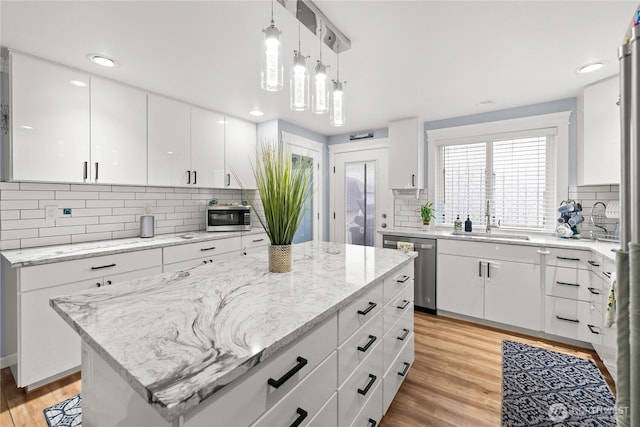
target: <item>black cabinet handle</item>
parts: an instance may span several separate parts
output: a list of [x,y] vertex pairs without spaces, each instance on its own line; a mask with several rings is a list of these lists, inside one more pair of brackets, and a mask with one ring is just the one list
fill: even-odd
[[579,323],[579,320],[575,319],[572,319],[563,317],[556,315],[556,319],[560,320],[565,321],[576,323]]
[[83,180],[85,180],[85,182],[88,178],[88,163],[86,160],[83,164]]
[[576,283],[570,283],[566,282],[556,281],[557,284],[560,285],[566,286],[579,287],[580,285]]
[[303,409],[298,407],[295,412],[299,415],[298,416],[294,422],[289,426],[291,427],[298,427],[302,422],[308,416],[308,412]]
[[592,287],[588,287],[588,291],[589,290],[591,294],[596,295],[600,295],[600,292],[594,288]]
[[253,239],[254,244],[255,243],[264,241],[264,238],[260,238],[262,239]]
[[487,262],[487,270],[486,268],[487,274],[487,278],[490,278],[490,264],[491,263]]
[[230,186],[231,183],[230,174],[226,174],[227,178],[227,186]]
[[370,418],[368,419],[369,427],[376,427],[377,423],[376,421]]
[[406,339],[410,332],[410,330],[406,329],[402,329],[403,333],[401,336],[397,336],[397,339],[401,341],[402,341]]
[[358,345],[357,350],[362,352],[366,352],[376,340],[378,338],[374,337],[376,336],[370,335],[368,336],[369,340],[364,346],[359,346]]
[[395,307],[397,308],[403,310],[409,305],[410,301],[406,300],[402,300],[403,302],[404,303]]
[[188,180],[187,184],[191,184],[191,172],[189,169],[187,172],[188,176]]
[[111,263],[113,264],[104,265],[95,267],[91,267],[91,270],[97,270],[107,268],[115,267],[116,265],[116,263]]
[[365,389],[359,389],[357,390],[359,394],[366,395],[372,386],[375,382],[377,378],[375,375],[371,374],[368,375],[369,380],[368,384],[363,388]]
[[595,326],[593,325],[587,324],[589,325],[587,325],[591,333],[598,335],[601,334],[596,330],[594,330]]
[[600,266],[600,264],[594,261],[590,260],[587,261],[591,266],[598,267]]
[[293,368],[283,375],[280,379],[276,380],[272,378],[268,378],[268,385],[269,385],[277,389],[281,386],[292,377],[305,366],[309,362],[305,358],[298,356],[296,360],[297,364]]
[[107,285],[111,285],[112,283],[111,279],[110,281],[109,279],[107,282]]
[[611,273],[609,272],[603,272],[603,276],[604,274],[607,278],[611,278]]
[[405,275],[400,275],[395,278],[395,281],[399,283],[403,283],[407,281],[410,277],[411,276]]
[[479,275],[478,273],[479,277],[482,277],[482,263],[480,260],[478,263],[479,267],[479,271],[478,269]]
[[98,181],[99,171],[99,163],[97,162],[95,162],[95,176],[94,180],[97,182]]
[[98,282],[96,284],[97,287],[101,287],[102,285],[102,283]]
[[371,302],[370,300],[368,307],[364,310],[358,310],[358,312],[357,313],[361,315],[365,315],[369,313],[372,309],[376,307],[377,305],[375,302]]
[[556,258],[559,260],[576,261],[580,262],[580,258],[576,258],[566,257],[557,256]]
[[197,184],[197,171],[193,171],[193,176],[194,178],[193,183],[194,185]]
[[406,374],[410,366],[410,363],[407,362],[403,362],[404,368],[402,371],[398,372],[398,376],[399,375],[404,377]]
[[213,247],[203,248],[200,249],[200,251],[204,251],[215,250],[216,248],[214,245]]

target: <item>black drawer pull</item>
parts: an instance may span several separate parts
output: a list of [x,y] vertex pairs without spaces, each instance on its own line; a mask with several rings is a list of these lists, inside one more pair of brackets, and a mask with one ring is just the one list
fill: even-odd
[[600,264],[594,261],[590,260],[587,261],[591,266],[598,267],[600,266]]
[[102,285],[102,283],[98,282],[96,284],[97,287],[101,287]]
[[215,250],[216,248],[214,245],[213,247],[205,248],[201,248],[200,251],[204,251]]
[[111,285],[112,284],[111,280],[108,280],[107,283],[107,285]]
[[260,238],[262,239],[253,239],[254,244],[255,243],[264,241],[264,238]]
[[575,261],[579,262],[580,260],[580,258],[576,258],[566,257],[557,256],[557,259],[560,260]]
[[560,285],[566,286],[579,287],[580,285],[576,283],[570,283],[566,282],[556,281],[557,284]]
[[601,334],[596,330],[594,330],[595,326],[593,325],[587,324],[589,325],[587,325],[591,333],[598,335]]
[[589,290],[591,294],[596,295],[600,295],[600,292],[594,288],[592,287],[588,287],[588,291]]
[[188,180],[187,184],[191,184],[191,171],[188,170],[187,172],[188,176]]
[[405,275],[400,275],[395,278],[395,281],[399,283],[403,283],[407,281],[410,277],[411,276]]
[[289,426],[291,427],[298,427],[304,420],[308,416],[308,412],[303,409],[298,407],[295,412],[299,415],[298,416],[294,422]]
[[397,337],[398,340],[402,341],[406,339],[410,332],[410,330],[406,329],[402,329],[403,333],[402,335]]
[[403,310],[409,305],[410,301],[402,299],[403,303],[403,304],[396,306],[396,308]]
[[377,423],[376,421],[370,418],[368,419],[369,427],[376,427]]
[[280,379],[276,380],[272,378],[268,378],[268,385],[269,385],[277,389],[281,386],[292,377],[305,366],[309,362],[305,358],[298,356],[296,360],[297,362],[296,366],[295,366],[281,377]]
[[398,371],[398,375],[403,376],[403,378],[406,374],[410,366],[410,363],[406,362],[403,362],[404,367],[403,371],[399,372]]
[[358,389],[357,391],[359,394],[366,395],[372,386],[375,382],[377,378],[375,375],[371,374],[368,375],[369,381],[367,385],[366,385],[364,389]]
[[579,320],[575,319],[572,319],[563,317],[556,315],[556,319],[560,320],[565,321],[576,323],[579,323]]
[[370,335],[368,336],[369,340],[364,346],[359,346],[358,345],[357,350],[362,352],[366,352],[376,340],[378,338],[374,337],[376,336]]
[[603,276],[604,274],[607,278],[611,278],[611,273],[609,272],[603,272]]
[[358,312],[357,313],[361,315],[365,315],[367,314],[377,306],[378,305],[374,302],[371,302],[370,300],[368,307],[364,310],[358,310]]
[[193,171],[193,173],[194,179],[193,184],[197,184],[197,171]]
[[107,268],[115,267],[116,265],[116,263],[111,263],[113,264],[103,265],[104,266],[91,267],[91,270],[97,270]]

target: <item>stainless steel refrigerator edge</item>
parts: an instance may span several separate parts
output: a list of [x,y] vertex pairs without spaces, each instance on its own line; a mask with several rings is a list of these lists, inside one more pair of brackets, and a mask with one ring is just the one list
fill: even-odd
[[414,300],[414,304],[417,309],[435,314],[437,309],[436,304],[436,263],[437,243],[437,239],[418,238],[383,235],[383,248],[397,249],[398,242],[402,242],[413,243],[415,251],[419,253],[414,262],[414,287],[415,293]]

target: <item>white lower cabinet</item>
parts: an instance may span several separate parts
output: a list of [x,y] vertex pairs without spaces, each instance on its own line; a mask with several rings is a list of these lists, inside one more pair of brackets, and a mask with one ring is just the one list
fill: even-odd
[[394,360],[389,368],[386,372],[383,379],[383,413],[386,413],[400,387],[413,363],[415,357],[414,344],[414,336],[411,334],[402,350]]
[[211,263],[221,259],[225,256],[236,256],[240,254],[241,248],[241,237],[230,238],[199,242],[163,248],[163,272],[181,271],[186,270]]
[[351,427],[376,427],[382,418],[383,414],[382,397],[383,387],[381,382],[379,382],[373,391],[369,400],[358,414],[351,425]]
[[[483,267],[478,259],[447,254],[437,253],[437,305],[438,309],[473,317],[484,318],[484,284]],[[438,242],[438,248],[442,244]]]
[[311,419],[307,425],[309,427],[320,427],[337,426],[337,392],[334,392],[329,399],[322,407],[315,416]]

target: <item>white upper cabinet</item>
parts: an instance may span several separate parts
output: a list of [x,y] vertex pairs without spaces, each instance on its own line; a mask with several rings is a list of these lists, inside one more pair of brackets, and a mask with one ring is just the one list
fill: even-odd
[[192,184],[199,187],[207,187],[222,188],[225,184],[225,146],[224,142],[225,134],[225,117],[221,114],[193,107],[191,109],[191,143],[190,147],[191,151],[190,156],[191,162]]
[[183,186],[191,183],[190,164],[190,109],[189,105],[156,95],[148,94],[148,184],[163,186]]
[[11,100],[11,126],[12,130],[10,180],[69,182],[85,182],[85,162],[89,163],[90,113],[90,81],[89,76],[81,72],[12,52],[10,56]]
[[422,134],[419,130],[417,118],[409,118],[411,119],[398,120],[389,123],[389,189],[421,189],[424,185],[423,171],[424,166],[423,145],[420,136]]
[[91,165],[90,172],[91,182],[115,184],[147,185],[147,96],[145,92],[96,77],[91,77]]
[[583,179],[582,184],[586,185],[601,184],[612,184],[620,182],[621,164],[620,139],[620,111],[617,103],[619,95],[619,77],[614,77],[584,88],[584,125],[583,130],[584,134],[583,157]]
[[[226,117],[225,144],[225,151],[226,167],[225,184],[226,188],[240,188],[255,189],[256,185],[255,178],[250,164],[255,164],[256,146],[256,124],[231,117]],[[241,182],[238,182],[235,175],[237,175]]]

